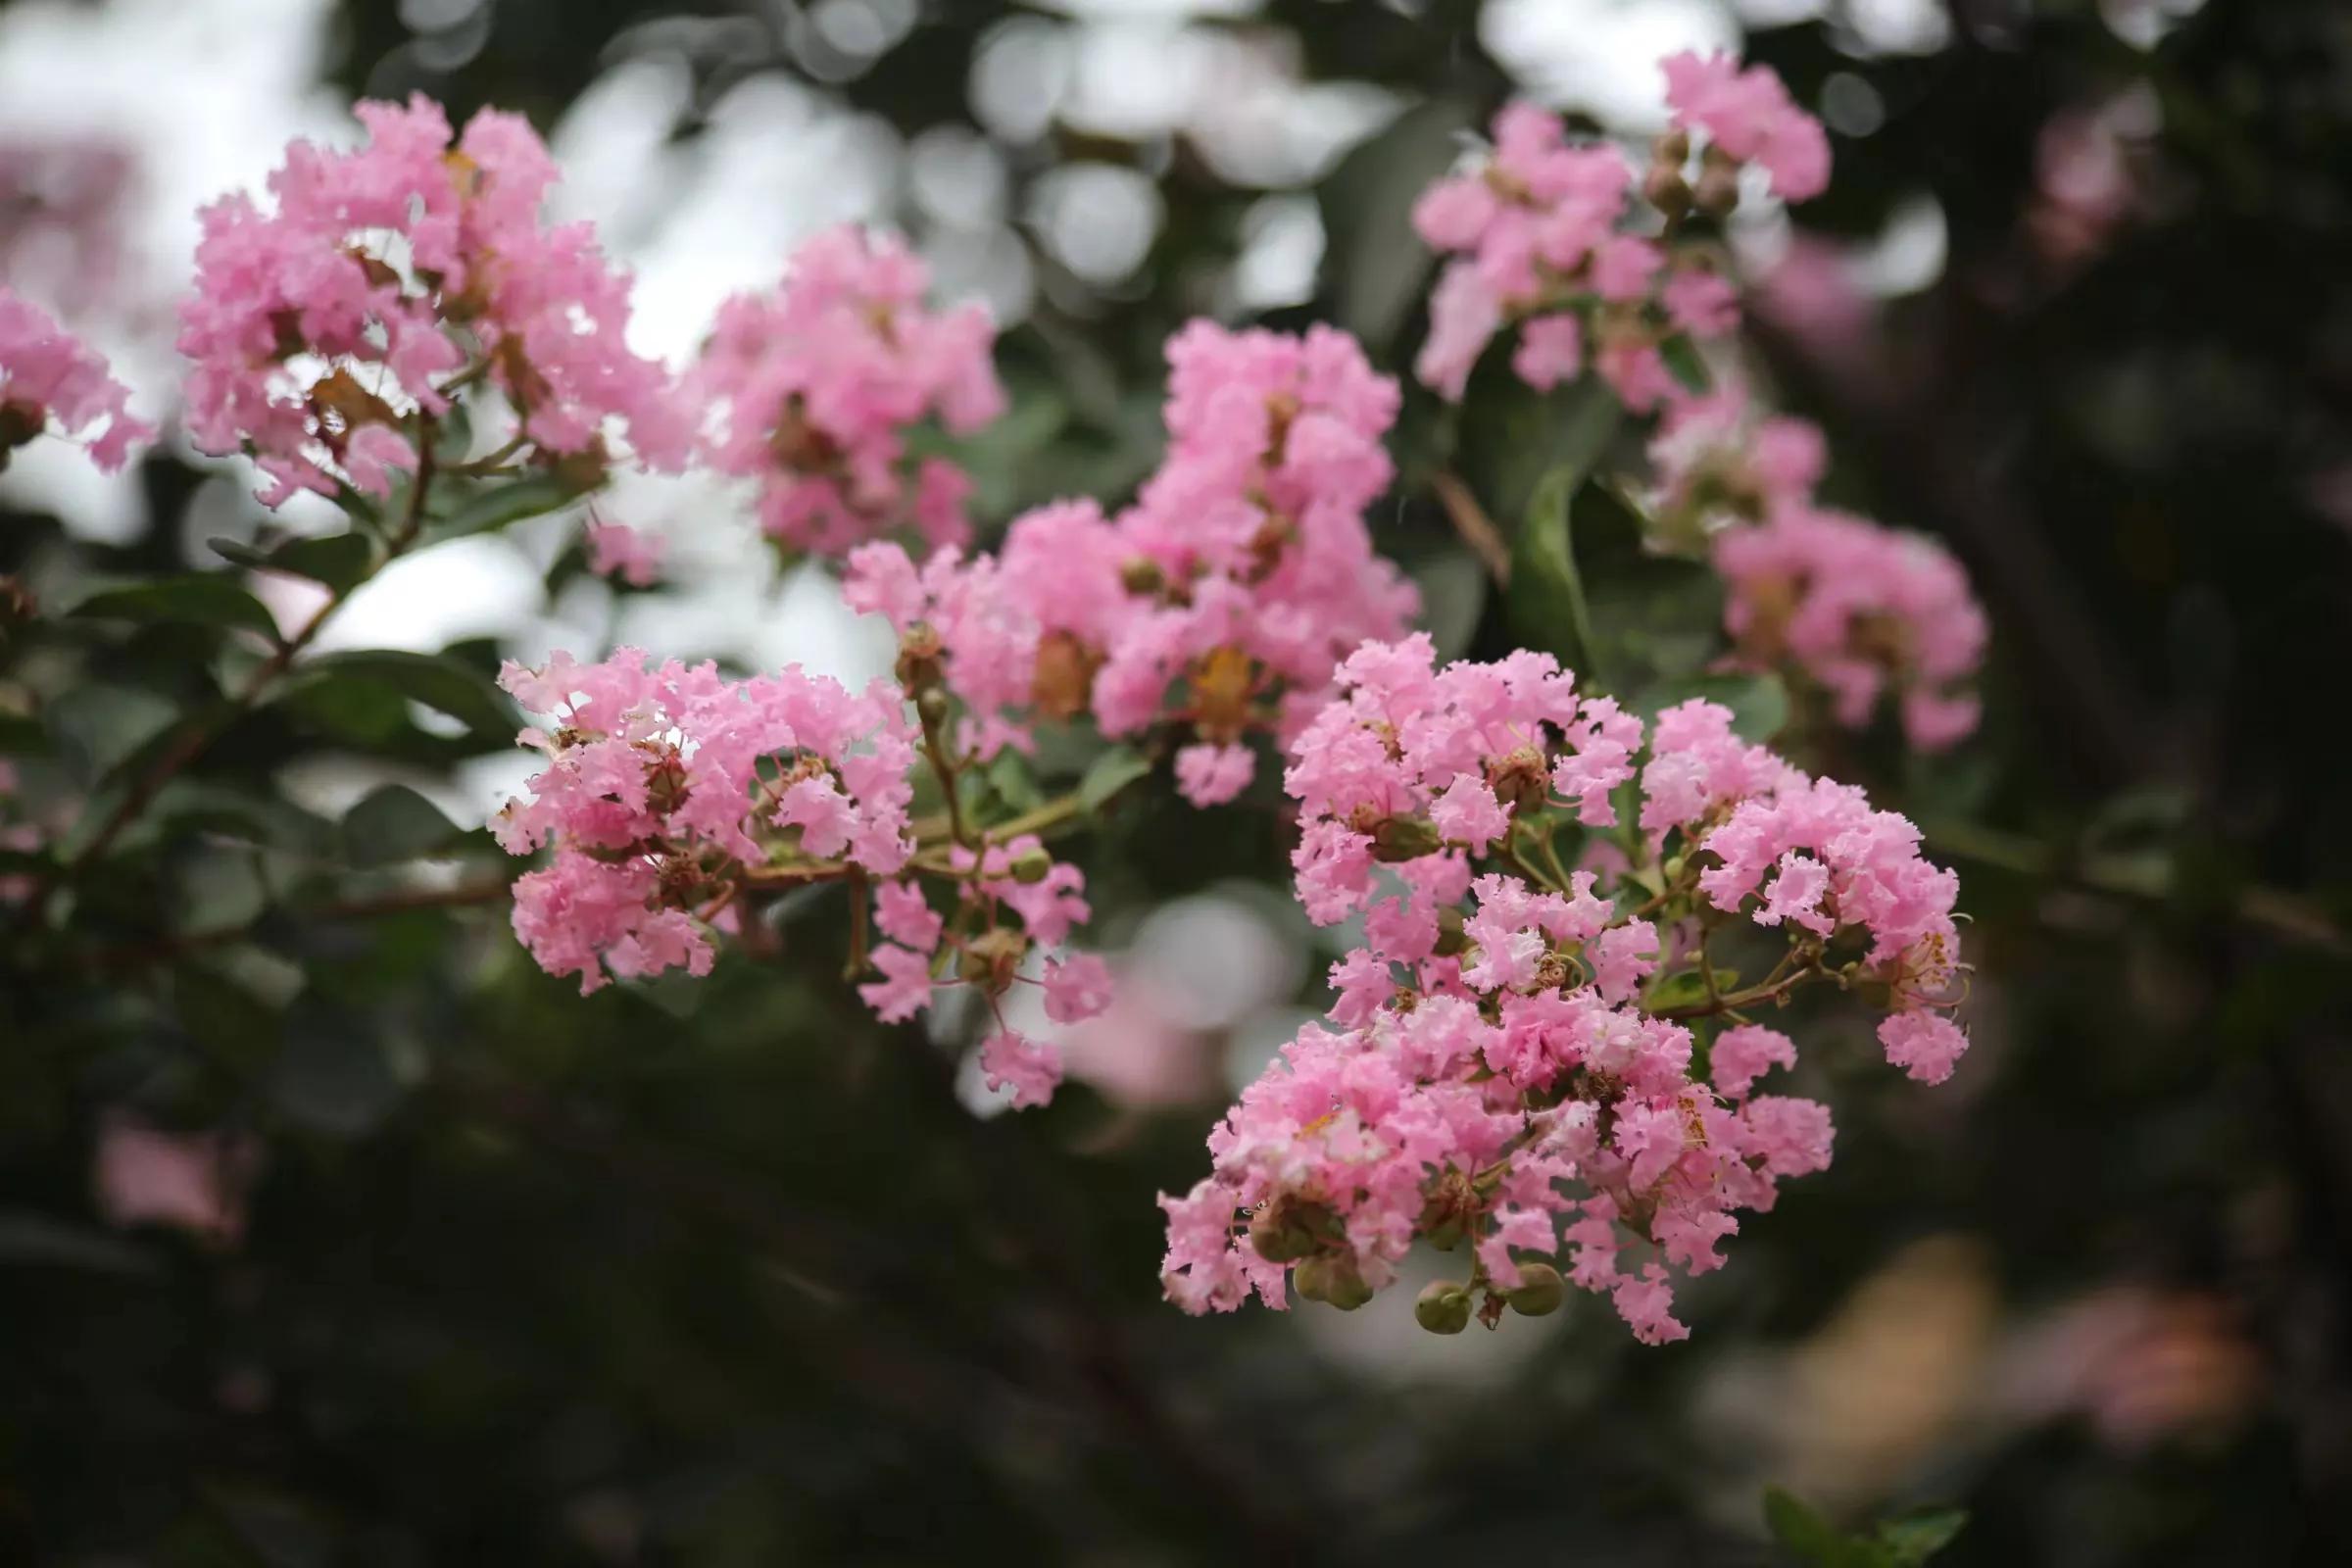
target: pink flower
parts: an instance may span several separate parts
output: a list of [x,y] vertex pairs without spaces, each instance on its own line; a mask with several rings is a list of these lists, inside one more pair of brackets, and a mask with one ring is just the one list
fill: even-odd
[[[1712,1081],[1696,1072],[1689,1018],[1718,1014],[1728,976],[1691,986],[1700,932],[1735,914],[1792,942],[1840,942],[1899,1008],[1883,1030],[1893,1060],[1917,1072],[1949,1055],[1948,988],[1958,969],[1952,878],[1919,858],[1917,830],[1848,787],[1813,779],[1733,733],[1726,709],[1696,701],[1665,710],[1651,734],[1608,701],[1579,697],[1574,676],[1541,654],[1438,667],[1427,636],[1360,646],[1339,667],[1335,695],[1294,737],[1284,788],[1299,806],[1298,898],[1319,924],[1363,913],[1364,942],[1333,966],[1329,1020],[1301,1028],[1209,1136],[1210,1173],[1183,1198],[1162,1198],[1170,1228],[1161,1280],[1169,1298],[1192,1312],[1285,1301],[1287,1273],[1307,1293],[1351,1302],[1388,1285],[1416,1237],[1469,1238],[1482,1274],[1465,1292],[1522,1289],[1536,1258],[1549,1258],[1577,1288],[1607,1295],[1640,1341],[1663,1345],[1689,1333],[1672,1314],[1674,1277],[1720,1268],[1740,1211],[1771,1209],[1783,1182],[1826,1167],[1834,1139],[1826,1106],[1750,1092],[1759,1074],[1796,1059],[1787,1036],[1751,1023],[1724,1029],[1712,1044]],[[1535,844],[1494,847],[1515,816],[1542,838],[1569,816],[1627,835],[1615,858],[1562,877]],[[1619,1267],[1625,1247],[1644,1249],[1639,1273]],[[1637,798],[1626,820],[1611,797],[1631,786]]]
[[907,1021],[928,1004],[932,988],[929,956],[886,942],[874,950],[871,962],[884,978],[859,985],[859,996],[884,1023]]
[[963,509],[970,482],[950,463],[910,456],[906,436],[928,424],[966,435],[997,417],[1004,402],[991,360],[995,326],[976,303],[938,313],[926,308],[927,271],[900,241],[843,225],[804,243],[777,291],[726,301],[692,380],[696,394],[716,416],[717,430],[705,441],[706,459],[720,471],[760,481],[759,514],[767,533],[798,548],[838,556],[872,538],[907,529],[933,545],[960,542],[968,532]]
[[260,1147],[250,1138],[225,1133],[174,1134],[155,1130],[127,1116],[111,1115],[100,1132],[94,1173],[99,1204],[108,1222],[119,1228],[154,1223],[175,1227],[221,1245],[235,1246],[245,1226],[245,1193],[259,1164]]
[[1063,1063],[1059,1048],[1004,1028],[983,1042],[979,1055],[986,1085],[991,1091],[1009,1092],[1011,1104],[1016,1108],[1029,1108],[1046,1103],[1061,1080]]
[[1736,60],[1720,54],[1703,57],[1685,51],[1661,62],[1667,82],[1667,100],[1678,124],[1703,132],[1732,159],[1759,164],[1770,174],[1773,190],[1787,201],[1804,201],[1827,188],[1832,157],[1822,124],[1794,105],[1776,74],[1763,65],[1740,71]]
[[1112,978],[1107,965],[1096,955],[1080,954],[1047,963],[1044,976],[1047,1014],[1055,1023],[1073,1024],[1098,1015],[1108,1009],[1113,994]]
[[1179,750],[1174,763],[1180,793],[1195,806],[1204,808],[1231,802],[1241,794],[1254,773],[1254,759],[1249,748],[1240,745],[1220,746],[1198,744]]
[[1878,1032],[1889,1063],[1903,1068],[1914,1080],[1936,1085],[1948,1080],[1969,1044],[1965,1033],[1945,1015],[1926,1010],[1894,1012],[1882,1023]]
[[592,522],[585,533],[591,570],[601,576],[616,576],[636,587],[647,587],[658,579],[662,552],[660,538],[618,523]]
[[1784,1033],[1758,1025],[1746,1024],[1729,1028],[1716,1038],[1709,1054],[1713,1085],[1728,1100],[1743,1100],[1757,1078],[1772,1065],[1792,1070],[1796,1060],[1794,1045]]
[[445,412],[456,383],[479,374],[496,383],[517,415],[516,437],[542,459],[573,457],[601,464],[607,426],[624,426],[640,460],[672,470],[685,463],[691,430],[662,367],[626,349],[627,277],[608,268],[587,225],[545,226],[539,211],[557,172],[536,136],[518,117],[483,110],[454,145],[442,110],[419,94],[407,106],[363,102],[354,112],[370,132],[364,146],[342,153],[296,141],[270,182],[273,212],[237,193],[204,209],[195,286],[180,307],[179,350],[190,359],[185,418],[197,448],[219,456],[248,450],[270,480],[262,498],[272,507],[299,489],[334,495],[339,481],[373,490],[387,483],[387,467],[412,466],[386,440]]
[[52,426],[67,437],[89,438],[91,460],[107,472],[122,469],[132,444],[154,439],[153,427],[128,416],[126,389],[111,376],[107,361],[74,338],[40,309],[0,284],[0,468],[5,468],[10,449],[34,439]]
[[[581,975],[584,994],[605,984],[605,974],[648,974],[679,966],[706,973],[713,956],[695,916],[729,863],[766,864],[778,824],[799,828],[799,850],[818,858],[845,857],[874,876],[894,876],[913,852],[907,828],[915,747],[898,693],[879,683],[860,696],[798,669],[739,682],[722,678],[712,664],[651,663],[640,651],[622,648],[602,663],[584,666],[560,653],[539,670],[509,663],[501,681],[524,707],[560,719],[553,731],[525,730],[522,739],[547,754],[548,765],[528,782],[532,797],[511,802],[492,822],[499,843],[516,855],[555,843],[555,860],[517,882],[514,928],[549,973]],[[772,795],[761,770],[792,780]]]

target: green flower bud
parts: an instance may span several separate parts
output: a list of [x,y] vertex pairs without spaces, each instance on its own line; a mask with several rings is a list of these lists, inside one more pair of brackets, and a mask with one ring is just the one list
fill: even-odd
[[1420,1326],[1429,1332],[1445,1335],[1459,1334],[1467,1328],[1471,1311],[1469,1293],[1465,1285],[1452,1281],[1436,1281],[1425,1287],[1416,1300],[1415,1317]]
[[1565,1286],[1557,1270],[1550,1265],[1542,1263],[1520,1264],[1521,1284],[1504,1293],[1511,1309],[1523,1315],[1533,1317],[1547,1315],[1561,1307],[1565,1298]]
[[1336,1218],[1326,1206],[1283,1195],[1269,1200],[1253,1216],[1249,1230],[1252,1245],[1262,1257],[1272,1262],[1289,1262],[1307,1258],[1316,1250],[1321,1241],[1338,1233]]
[[1396,863],[1416,859],[1435,853],[1443,848],[1444,836],[1433,821],[1424,815],[1386,817],[1372,828],[1374,858],[1384,863]]
[[1351,1311],[1370,1301],[1374,1293],[1361,1277],[1351,1253],[1341,1252],[1316,1255],[1299,1263],[1293,1270],[1300,1295],[1306,1299],[1322,1301],[1341,1310]]
[[1435,952],[1442,956],[1457,956],[1464,953],[1470,945],[1464,933],[1464,918],[1458,906],[1447,905],[1440,909],[1438,917],[1439,932]]
[[1166,586],[1165,574],[1158,563],[1148,557],[1139,556],[1130,559],[1122,564],[1120,571],[1122,585],[1130,594],[1149,597],[1160,594]]
[[916,699],[918,716],[926,730],[937,730],[946,723],[951,714],[951,701],[944,688],[934,685],[921,690]]
[[1013,859],[1010,866],[1010,873],[1014,880],[1023,885],[1035,885],[1043,881],[1051,872],[1054,862],[1051,855],[1041,847],[1032,847]]

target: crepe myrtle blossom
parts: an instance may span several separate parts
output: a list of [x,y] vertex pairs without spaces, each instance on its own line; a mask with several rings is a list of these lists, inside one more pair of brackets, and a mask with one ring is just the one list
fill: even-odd
[[194,286],[180,305],[179,351],[189,359],[185,416],[193,443],[209,455],[249,454],[268,478],[261,499],[274,507],[299,490],[386,492],[396,471],[415,468],[416,428],[441,416],[463,386],[494,385],[514,412],[514,429],[500,451],[558,466],[590,488],[609,463],[608,438],[623,429],[637,457],[654,468],[678,469],[691,453],[692,422],[663,367],[626,347],[628,277],[606,263],[588,223],[545,224],[540,209],[559,172],[539,138],[519,116],[483,109],[455,140],[441,107],[419,94],[405,105],[365,101],[354,110],[368,138],[346,152],[296,141],[269,181],[270,205],[233,193],[204,209]]
[[911,456],[906,435],[927,422],[965,435],[996,418],[1005,402],[991,360],[995,328],[986,309],[975,302],[937,312],[925,306],[928,271],[902,242],[846,225],[820,233],[798,251],[780,287],[764,295],[739,295],[724,303],[691,382],[714,418],[702,450],[712,468],[759,481],[758,514],[766,533],[797,548],[834,556],[870,539],[908,530],[929,545],[962,542],[969,532],[963,510],[971,486],[962,471],[942,458]]
[[1255,771],[1249,737],[1287,735],[1327,687],[1336,659],[1361,639],[1400,635],[1418,601],[1410,582],[1372,548],[1363,513],[1394,476],[1381,441],[1399,406],[1396,383],[1373,372],[1352,337],[1321,325],[1300,336],[1193,322],[1169,343],[1168,456],[1128,510],[1109,517],[1092,501],[1056,502],[1016,518],[997,554],[968,557],[949,548],[918,564],[895,544],[870,544],[851,554],[845,591],[853,607],[889,617],[912,655],[933,661],[967,711],[960,743],[981,756],[1031,746],[1034,723],[1087,716],[1113,738],[1163,730],[1180,743],[1176,774],[1186,798],[1203,807],[1234,799]]
[[[1813,777],[1733,732],[1725,709],[1693,700],[1643,725],[1539,653],[1436,668],[1429,639],[1361,646],[1341,667],[1339,692],[1296,739],[1284,786],[1300,809],[1298,893],[1319,924],[1362,915],[1365,940],[1333,967],[1329,1019],[1303,1027],[1208,1138],[1213,1172],[1185,1196],[1161,1199],[1170,1223],[1163,1281],[1170,1298],[1196,1313],[1299,1297],[1353,1308],[1390,1282],[1414,1240],[1468,1252],[1468,1277],[1431,1286],[1416,1312],[1436,1332],[1555,1309],[1567,1284],[1605,1296],[1645,1344],[1685,1337],[1672,1305],[1675,1280],[1718,1268],[1740,1213],[1770,1209],[1783,1180],[1826,1167],[1834,1134],[1827,1106],[1757,1087],[1798,1061],[1796,1042],[1751,1016],[1810,982],[1886,1000],[1880,1037],[1890,1061],[1929,1084],[1948,1077],[1967,1041],[1948,1016],[1962,974],[1952,914],[1956,879],[1921,858],[1917,829],[1849,787]],[[1733,923],[1784,938],[1787,949],[1769,974],[1742,989],[1709,959],[1707,942]],[[1608,842],[1618,870],[1566,869],[1556,838]]]
[[[1682,390],[1665,358],[1670,342],[1719,339],[1739,325],[1737,291],[1723,271],[1718,249],[1688,232],[1692,217],[1722,218],[1738,203],[1740,168],[1757,162],[1785,199],[1816,195],[1826,182],[1829,147],[1819,124],[1794,107],[1767,67],[1739,73],[1735,63],[1681,54],[1665,62],[1674,125],[1653,144],[1647,169],[1638,169],[1612,144],[1571,142],[1559,118],[1528,102],[1509,103],[1494,121],[1492,152],[1477,164],[1439,180],[1417,201],[1412,218],[1422,239],[1449,260],[1430,300],[1430,329],[1415,367],[1421,381],[1456,401],[1489,342],[1507,327],[1519,330],[1512,369],[1526,383],[1544,390],[1593,370],[1634,412],[1646,413],[1677,401]],[[1707,139],[1692,172],[1694,131]]]
[[0,470],[6,467],[11,452],[47,432],[87,441],[91,461],[109,472],[122,469],[133,445],[153,439],[154,428],[128,415],[128,391],[111,375],[107,360],[81,342],[42,310],[0,283]]
[[[858,994],[885,1022],[911,1018],[942,985],[974,985],[995,1004],[1015,980],[1043,986],[1049,1018],[1064,1024],[1098,1015],[1110,1004],[1110,974],[1099,957],[1067,951],[1071,931],[1090,917],[1081,871],[1053,858],[1033,833],[979,844],[922,845],[909,822],[913,767],[933,737],[919,735],[900,686],[877,680],[860,694],[797,668],[742,680],[625,648],[589,666],[559,654],[535,670],[509,662],[501,681],[523,707],[551,720],[520,735],[548,763],[494,818],[493,834],[513,854],[553,848],[550,862],[516,880],[513,923],[517,936],[549,974],[579,976],[583,996],[618,977],[650,976],[677,967],[704,976],[715,961],[711,933],[731,928],[744,895],[836,880],[872,890],[871,922],[880,940],[858,962],[874,973]],[[983,1057],[1020,1104],[1042,1103],[1058,1078],[1058,1052],[1049,1044],[1007,1041],[1002,1022]],[[924,882],[949,890],[948,912],[933,909]],[[1043,957],[1042,975],[1024,972],[1033,955]]]
[[858,693],[793,666],[774,676],[728,680],[710,662],[691,667],[626,648],[586,666],[560,653],[536,670],[509,662],[501,682],[526,710],[549,715],[552,725],[523,730],[521,740],[545,754],[548,765],[528,781],[531,797],[509,802],[492,822],[499,844],[518,856],[553,845],[552,862],[517,879],[513,922],[517,935],[548,973],[579,975],[584,996],[615,976],[643,976],[678,966],[703,975],[711,965],[710,924],[732,902],[739,872],[788,856],[851,866],[880,878],[896,875],[914,852],[907,822],[915,746],[902,700],[886,681]]
[[1801,419],[1754,415],[1740,388],[1728,387],[1677,410],[1650,447],[1659,484],[1652,504],[1666,533],[1699,539],[1726,584],[1725,624],[1741,667],[1778,670],[1826,694],[1832,718],[1850,729],[1867,725],[1884,698],[1893,698],[1908,742],[1924,752],[1945,749],[1976,729],[1980,708],[1971,688],[1983,662],[1989,626],[1963,566],[1936,540],[1820,506],[1813,495],[1826,464],[1820,429]]

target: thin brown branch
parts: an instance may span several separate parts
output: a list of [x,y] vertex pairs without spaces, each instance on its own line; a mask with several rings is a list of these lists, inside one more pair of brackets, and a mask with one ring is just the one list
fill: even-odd
[[1511,577],[1511,551],[1508,541],[1485,512],[1466,483],[1449,470],[1440,470],[1431,479],[1432,488],[1455,530],[1480,561],[1497,586],[1508,589]]

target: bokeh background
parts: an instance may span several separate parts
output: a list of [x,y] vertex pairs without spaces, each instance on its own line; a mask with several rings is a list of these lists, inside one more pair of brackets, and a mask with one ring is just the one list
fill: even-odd
[[[1849,764],[1923,819],[1975,917],[1974,1053],[1942,1093],[1872,1068],[1859,1025],[1806,1069],[1838,1109],[1838,1161],[1744,1228],[1728,1268],[1688,1293],[1689,1344],[1642,1349],[1599,1303],[1449,1341],[1419,1333],[1403,1303],[1191,1321],[1157,1301],[1158,1193],[1195,1180],[1208,1121],[1317,1003],[1328,951],[1287,901],[1277,816],[1138,804],[1083,855],[1125,999],[1070,1046],[1082,1085],[1042,1113],[1002,1117],[962,1059],[966,1029],[883,1030],[844,991],[838,893],[787,906],[765,959],[727,957],[710,982],[618,987],[586,1003],[533,969],[491,908],[283,920],[269,882],[229,855],[173,866],[187,929],[261,915],[250,941],[137,952],[69,1007],[15,994],[0,1018],[0,1560],[101,1564],[1548,1562],[1762,1563],[1765,1482],[1851,1520],[1930,1501],[1971,1510],[1952,1565],[2262,1564],[2352,1561],[2352,1029],[2343,690],[2352,620],[2352,10],[2332,0],[8,0],[0,5],[0,274],[104,346],[151,412],[172,384],[171,318],[205,198],[261,180],[290,136],[349,137],[348,101],[412,93],[527,112],[567,166],[561,214],[593,219],[637,273],[640,346],[682,359],[726,292],[772,283],[796,238],[842,220],[904,228],[951,293],[994,305],[1013,412],[974,455],[989,520],[1066,492],[1120,496],[1156,459],[1161,339],[1189,315],[1348,324],[1393,368],[1417,340],[1428,261],[1398,228],[1403,204],[1513,90],[1636,136],[1659,122],[1654,58],[1680,46],[1745,48],[1832,126],[1838,174],[1827,199],[1742,222],[1758,379],[1829,428],[1845,500],[1946,540],[1976,575],[1996,628],[1984,735],[1929,767],[1866,743]],[[408,560],[355,601],[327,644],[533,657],[611,644],[860,674],[890,658],[816,570],[780,566],[725,490],[636,481],[601,505],[667,541],[672,580],[638,594],[585,576],[563,518]],[[105,480],[58,442],[26,450],[0,481],[0,571],[184,569],[261,525],[245,476],[170,441],[130,475]],[[253,723],[206,765],[327,812],[395,776],[475,825],[527,766],[431,734],[330,749]],[[1409,481],[1376,517],[1376,537],[1416,572],[1449,652],[1507,645],[1475,564]],[[435,874],[499,873],[477,838]]]

